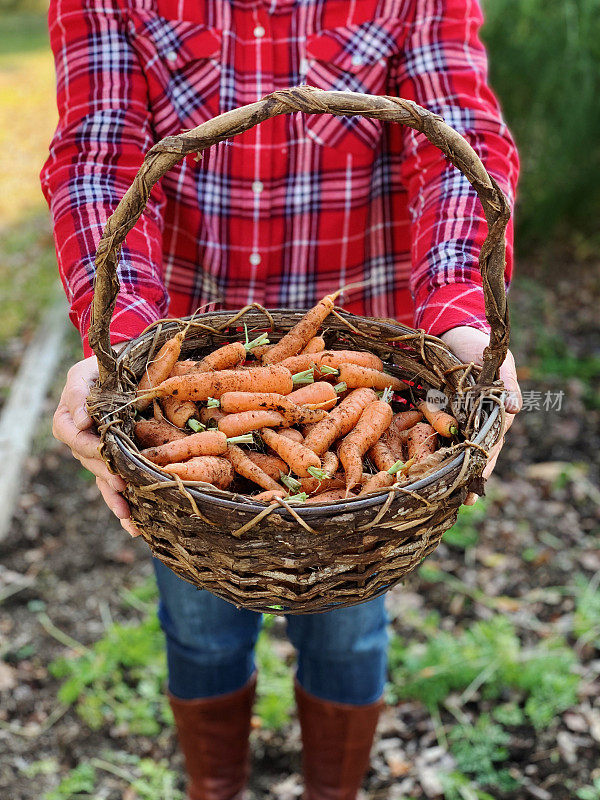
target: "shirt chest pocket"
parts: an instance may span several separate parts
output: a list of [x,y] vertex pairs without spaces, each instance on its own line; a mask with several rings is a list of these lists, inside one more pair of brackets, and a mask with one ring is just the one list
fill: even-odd
[[130,20],[130,36],[148,83],[150,104],[157,129],[160,133],[173,133],[177,127],[193,127],[219,114],[222,32],[216,28],[186,20],[173,20],[148,12],[139,12]]
[[[306,41],[306,58],[304,83],[326,90],[348,91],[378,95],[392,92],[391,75],[391,59],[402,50],[405,26],[396,20],[376,19],[360,25],[333,28],[321,31],[308,37]],[[373,148],[377,146],[381,136],[381,122],[363,117],[335,117],[326,114],[306,116],[306,129],[309,136],[322,145],[337,147],[345,141],[349,144],[358,143]]]

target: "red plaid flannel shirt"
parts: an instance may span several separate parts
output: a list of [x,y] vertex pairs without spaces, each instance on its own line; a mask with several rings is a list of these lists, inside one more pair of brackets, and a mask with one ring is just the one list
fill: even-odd
[[[96,244],[106,221],[134,177],[145,151],[156,141],[281,88],[300,84],[409,98],[439,114],[467,138],[513,203],[518,170],[516,150],[487,81],[485,52],[477,34],[483,18],[477,0],[51,0],[49,17],[51,41],[56,63],[59,122],[42,175],[42,185],[52,211],[60,272],[71,306],[71,318],[84,337],[86,354]],[[366,287],[349,295],[345,308],[364,315],[395,318],[437,334],[461,324],[486,329],[477,257],[486,229],[480,202],[466,180],[420,133],[358,117],[282,115],[211,149],[198,164],[190,157],[171,171],[154,190],[144,214],[125,242],[120,265],[121,290],[111,329],[113,342],[131,338],[158,317],[186,315],[207,304],[234,309],[254,300],[268,307],[306,307],[341,285],[366,281]],[[507,281],[512,271],[512,234],[509,230]]]

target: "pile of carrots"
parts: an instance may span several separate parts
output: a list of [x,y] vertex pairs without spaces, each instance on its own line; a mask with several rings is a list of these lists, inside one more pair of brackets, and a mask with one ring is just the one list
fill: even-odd
[[458,435],[457,419],[442,411],[432,411],[423,400],[411,404],[401,397],[405,410],[394,412],[391,401],[409,388],[403,381],[385,372],[383,362],[371,352],[348,350],[327,350],[319,330],[334,307],[335,293],[322,299],[278,343],[271,345],[264,333],[253,341],[228,343],[199,360],[180,360],[184,330],[169,339],[152,359],[138,385],[136,401],[135,438],[143,456],[167,474],[252,496],[252,500],[268,503],[280,498],[293,503],[325,503],[385,491],[393,484],[407,484],[437,467],[448,451],[439,444]]

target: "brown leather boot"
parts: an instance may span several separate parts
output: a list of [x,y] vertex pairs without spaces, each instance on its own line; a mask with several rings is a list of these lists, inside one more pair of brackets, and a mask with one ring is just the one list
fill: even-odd
[[178,738],[184,756],[189,779],[188,788],[188,800],[241,800],[249,771],[249,738],[252,708],[256,685],[256,675],[253,675],[249,682],[239,690],[223,695],[200,699],[182,700],[169,695],[170,704],[174,715]]
[[360,706],[324,701],[306,692],[296,680],[295,689],[303,746],[303,764],[305,787],[304,800],[355,800],[369,765],[369,758],[378,719],[384,703],[380,700],[374,703]]

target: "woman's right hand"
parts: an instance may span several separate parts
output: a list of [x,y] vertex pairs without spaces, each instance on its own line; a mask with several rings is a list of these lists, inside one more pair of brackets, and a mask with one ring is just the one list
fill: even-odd
[[94,356],[77,362],[68,372],[66,383],[53,419],[53,436],[70,448],[73,455],[82,465],[96,476],[96,483],[108,507],[118,517],[123,528],[133,536],[138,536],[139,532],[131,521],[129,505],[121,494],[126,484],[120,476],[112,474],[100,456],[100,438],[91,432],[92,420],[86,409],[86,401],[92,387],[98,376],[97,360]]

